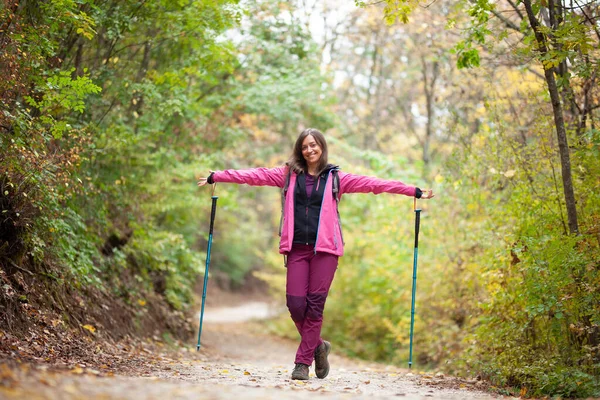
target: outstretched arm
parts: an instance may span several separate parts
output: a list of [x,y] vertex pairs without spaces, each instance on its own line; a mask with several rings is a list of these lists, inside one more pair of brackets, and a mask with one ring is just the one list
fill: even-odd
[[286,167],[277,167],[275,168],[257,168],[241,170],[209,171],[211,172],[209,176],[205,178],[200,178],[198,182],[198,186],[202,186],[207,183],[211,184],[220,182],[227,183],[248,184],[254,186],[272,186],[283,187],[285,181]]
[[340,188],[342,193],[372,193],[376,194],[383,193],[387,193],[402,194],[407,196],[428,199],[434,197],[433,190],[431,189],[422,190],[414,186],[404,184],[403,182],[392,180],[385,180],[380,178],[344,173],[340,172]]

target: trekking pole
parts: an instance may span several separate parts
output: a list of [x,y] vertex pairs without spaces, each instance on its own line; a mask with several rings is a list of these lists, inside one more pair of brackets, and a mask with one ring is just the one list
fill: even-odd
[[198,336],[197,347],[197,351],[199,351],[201,344],[201,337],[203,320],[205,303],[207,289],[209,268],[213,233],[214,223],[216,212],[216,208],[218,196],[214,195],[216,184],[213,184],[212,197],[212,204],[209,234],[206,261],[204,279],[202,298],[201,312],[200,316]]
[[414,203],[414,210],[416,218],[415,221],[415,241],[414,250],[413,273],[412,295],[411,316],[410,335],[409,360],[408,365],[410,370],[412,366],[413,333],[414,329],[415,302],[416,294],[417,272],[418,246],[418,241],[420,222],[420,215],[421,209],[417,209],[417,200],[415,196]]

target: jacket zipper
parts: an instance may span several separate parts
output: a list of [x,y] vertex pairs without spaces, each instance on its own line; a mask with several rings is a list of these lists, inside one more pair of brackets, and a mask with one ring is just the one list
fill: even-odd
[[308,240],[309,229],[308,222],[309,224],[308,211],[309,209],[307,204],[305,208],[305,244],[308,245],[309,245]]

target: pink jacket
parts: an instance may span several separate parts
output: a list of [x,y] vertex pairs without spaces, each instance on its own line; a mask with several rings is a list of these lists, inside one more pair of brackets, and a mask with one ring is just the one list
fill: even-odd
[[[320,213],[315,250],[329,253],[339,256],[343,256],[343,246],[341,229],[337,215],[337,204],[332,192],[332,180],[328,176]],[[386,192],[414,197],[416,193],[416,187],[407,185],[401,182],[351,174],[338,171],[340,184],[339,199],[345,193],[372,193],[377,194]],[[254,186],[275,186],[283,188],[287,174],[287,167],[277,167],[275,168],[258,168],[242,170],[228,170],[215,172],[213,176],[214,182],[246,184]],[[285,201],[282,231],[279,248],[279,253],[286,254],[291,250],[294,230],[294,190],[288,190]],[[289,188],[295,188],[297,173],[292,173],[290,177]]]

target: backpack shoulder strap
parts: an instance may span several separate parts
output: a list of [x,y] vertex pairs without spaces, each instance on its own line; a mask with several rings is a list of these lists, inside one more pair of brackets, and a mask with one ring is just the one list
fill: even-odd
[[336,201],[338,204],[340,200],[339,195],[339,190],[340,184],[338,172],[340,170],[336,169],[333,169],[332,172],[333,179],[332,186],[333,195]]
[[333,195],[335,199],[336,203],[336,211],[339,224],[342,243],[346,243],[344,241],[342,226],[342,223],[339,211],[340,193],[340,179],[338,174],[339,170],[338,168],[332,170],[332,174],[333,178],[332,187]]
[[286,193],[287,195],[287,189],[288,191],[291,175],[291,168],[288,167],[288,168],[285,181],[282,190],[282,194],[284,197],[285,198]]

